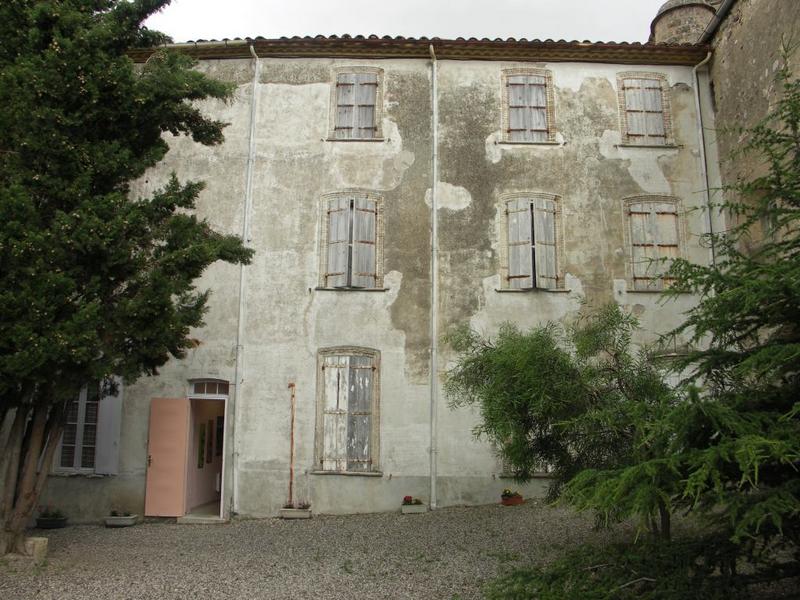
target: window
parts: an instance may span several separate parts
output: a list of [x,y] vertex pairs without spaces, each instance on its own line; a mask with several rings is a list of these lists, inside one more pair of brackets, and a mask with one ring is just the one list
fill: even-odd
[[503,71],[503,122],[504,140],[510,142],[546,143],[555,141],[554,112],[554,98],[551,72],[543,69],[508,69]]
[[227,381],[217,380],[197,380],[190,382],[191,388],[190,396],[201,398],[205,397],[218,398],[227,398],[229,391],[229,384]]
[[668,96],[666,92],[667,79],[659,73],[623,73],[618,76],[618,92],[620,96],[622,127],[622,144],[646,146],[660,146],[673,144],[671,132],[671,120]]
[[68,407],[65,425],[55,463],[55,471],[104,474],[116,474],[118,470],[118,454],[121,414],[122,390],[118,389],[115,394],[103,394],[104,385],[97,382],[84,386],[77,398]]
[[337,348],[320,351],[318,389],[317,434],[316,452],[318,468],[323,471],[338,472],[367,473],[377,471],[379,442],[378,429],[379,351],[357,348]]
[[531,194],[515,197],[504,202],[505,206],[507,241],[507,287],[513,289],[554,289],[559,288],[562,280],[559,275],[557,234],[559,218],[558,204],[554,195],[544,194]]
[[659,290],[672,284],[672,279],[663,277],[673,259],[679,256],[680,238],[679,231],[678,204],[676,199],[667,197],[636,197],[626,199],[625,206],[628,219],[631,260],[631,271],[634,290]]
[[374,289],[383,287],[382,258],[382,221],[380,213],[381,203],[379,198],[363,192],[346,192],[327,195],[323,198],[321,267],[320,287],[340,289]]
[[358,67],[335,70],[335,83],[332,96],[332,128],[330,138],[336,140],[365,140],[381,138],[380,119],[382,70],[378,68]]

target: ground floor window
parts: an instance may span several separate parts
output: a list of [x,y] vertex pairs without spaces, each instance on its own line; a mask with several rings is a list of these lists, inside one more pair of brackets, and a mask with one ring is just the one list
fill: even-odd
[[379,384],[379,352],[371,349],[357,348],[334,348],[321,351],[319,359],[316,458],[318,468],[324,471],[339,472],[372,472],[378,470],[379,429],[378,406]]

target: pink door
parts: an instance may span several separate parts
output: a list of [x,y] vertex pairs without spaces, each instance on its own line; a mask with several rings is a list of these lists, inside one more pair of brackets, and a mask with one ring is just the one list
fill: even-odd
[[188,454],[188,440],[190,409],[189,399],[153,398],[151,402],[150,415],[146,481],[145,516],[165,516],[176,517],[185,515],[186,505],[186,477]]

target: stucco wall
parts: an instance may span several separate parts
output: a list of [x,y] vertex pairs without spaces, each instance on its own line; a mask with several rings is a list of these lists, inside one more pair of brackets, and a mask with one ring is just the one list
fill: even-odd
[[[296,385],[295,499],[310,501],[315,512],[393,511],[406,494],[428,499],[429,469],[430,240],[432,189],[431,64],[424,60],[263,59],[258,89],[252,211],[249,244],[257,253],[246,271],[242,377],[226,426],[226,490],[234,490],[239,514],[271,517],[286,500],[289,471],[290,382]],[[691,69],[637,65],[636,70],[662,73],[667,77],[675,140],[675,147],[635,148],[621,146],[616,75],[632,65],[542,64],[553,71],[558,144],[525,147],[501,143],[501,69],[526,64],[470,61],[440,62],[439,91],[440,177],[436,187],[440,228],[440,305],[435,316],[440,334],[464,321],[490,335],[507,319],[525,326],[574,316],[582,297],[592,304],[615,301],[638,314],[646,330],[641,342],[677,324],[691,297],[661,305],[659,294],[630,291],[622,198],[639,194],[673,195],[681,199],[685,256],[704,263],[708,252],[696,243],[705,226],[700,212],[690,210],[703,202]],[[201,343],[183,359],[166,364],[158,377],[144,379],[125,390],[120,476],[87,481],[83,478],[53,478],[49,491],[56,497],[70,496],[77,512],[101,508],[123,495],[133,510],[142,511],[149,403],[151,397],[185,397],[189,379],[212,377],[234,382],[238,304],[239,268],[221,264],[211,267],[197,285],[212,292],[205,328],[192,333]],[[314,474],[317,352],[322,348],[346,345],[374,348],[381,352],[380,477]],[[172,140],[167,160],[138,184],[136,193],[149,193],[174,170],[181,179],[204,179],[208,184],[198,203],[198,212],[220,230],[240,234],[243,214],[253,73],[251,60],[203,61],[201,69],[239,85],[232,103],[207,103],[209,113],[230,122],[223,146],[208,149],[183,139]],[[318,291],[320,204],[322,194],[350,189],[368,190],[383,197],[385,228],[385,292]],[[558,193],[563,205],[565,292],[497,293],[500,286],[501,195],[516,191]],[[501,468],[491,448],[471,435],[477,414],[469,409],[449,410],[439,389],[439,505],[493,502],[507,482],[499,479]],[[382,141],[328,142],[332,69],[347,66],[377,66],[384,70]],[[542,481],[523,487],[525,495],[542,493]],[[452,358],[443,347],[440,377]],[[95,499],[84,500],[90,486],[100,493]]]

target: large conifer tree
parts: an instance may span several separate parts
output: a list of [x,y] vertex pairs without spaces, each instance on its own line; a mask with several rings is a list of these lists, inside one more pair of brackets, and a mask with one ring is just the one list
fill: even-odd
[[0,440],[0,553],[21,549],[22,533],[42,489],[62,430],[66,409],[84,384],[118,375],[130,380],[154,372],[172,356],[180,357],[192,343],[187,333],[201,323],[208,295],[195,289],[192,282],[214,261],[249,262],[250,254],[238,237],[217,233],[191,212],[202,183],[179,183],[175,178],[149,198],[132,198],[129,184],[162,159],[168,149],[164,133],[188,135],[206,146],[221,143],[224,124],[204,117],[192,102],[205,98],[226,99],[232,87],[195,72],[190,58],[176,53],[158,52],[142,67],[137,69],[125,53],[134,46],[151,46],[165,38],[141,26],[146,17],[168,4],[170,0],[4,0],[0,5],[0,355],[0,423],[6,422],[6,439]]

